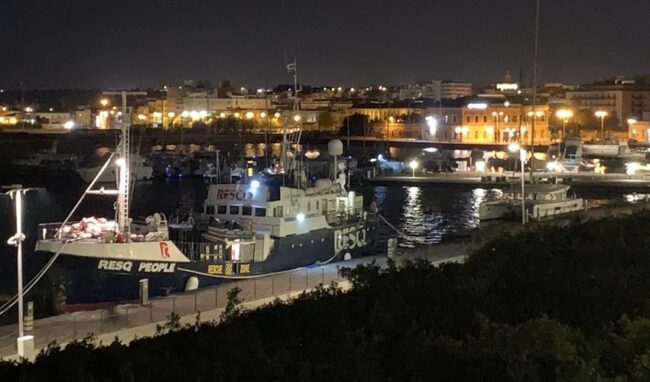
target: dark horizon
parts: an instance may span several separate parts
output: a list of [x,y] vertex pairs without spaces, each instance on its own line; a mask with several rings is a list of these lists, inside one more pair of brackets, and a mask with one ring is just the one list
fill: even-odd
[[[209,80],[215,85],[222,79],[230,79],[234,84],[255,87],[290,82],[284,66],[287,61],[297,57],[301,82],[316,85],[322,84],[356,86],[371,84],[401,84],[433,79],[449,79],[471,82],[479,86],[499,81],[508,69],[518,81],[520,65],[524,71],[524,83],[530,83],[535,0],[498,0],[483,3],[468,0],[444,1],[413,1],[407,4],[383,0],[332,1],[324,2],[290,0],[279,2],[225,0],[221,2],[144,0],[137,2],[120,0],[89,6],[81,0],[63,0],[55,3],[35,3],[13,2],[4,6],[0,19],[3,30],[0,41],[4,53],[0,65],[0,88],[17,88],[22,80],[26,89],[156,88],[166,84],[180,84],[184,79]],[[634,1],[576,0],[559,3],[542,1],[539,70],[539,82],[583,83],[610,77],[650,73],[650,51],[641,49],[650,43],[645,19],[650,10],[650,3]]]

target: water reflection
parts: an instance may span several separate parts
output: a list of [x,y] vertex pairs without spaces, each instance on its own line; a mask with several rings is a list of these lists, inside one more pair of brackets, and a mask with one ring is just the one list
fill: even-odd
[[478,207],[484,200],[498,197],[500,190],[436,187],[406,186],[402,187],[373,187],[366,192],[366,198],[375,199],[380,211],[387,219],[395,224],[407,237],[400,241],[400,245],[411,246],[419,244],[430,244],[439,243],[445,235],[456,233],[469,229],[475,228],[479,225]]

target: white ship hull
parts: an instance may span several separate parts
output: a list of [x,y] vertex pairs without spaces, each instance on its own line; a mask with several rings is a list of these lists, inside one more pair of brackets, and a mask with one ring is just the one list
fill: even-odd
[[[585,204],[583,199],[578,198],[576,199],[570,199],[555,201],[527,201],[524,207],[527,215],[529,219],[537,220],[554,217],[584,210]],[[483,203],[479,207],[479,220],[485,220],[508,219],[521,218],[521,200],[497,201]]]
[[[149,166],[136,166],[131,172],[131,177],[137,180],[147,180],[153,178],[153,168]],[[96,167],[82,168],[77,169],[77,172],[86,183],[90,183],[97,175],[101,168],[101,166]],[[112,170],[103,172],[97,181],[103,183],[115,182],[117,174],[113,168]]]

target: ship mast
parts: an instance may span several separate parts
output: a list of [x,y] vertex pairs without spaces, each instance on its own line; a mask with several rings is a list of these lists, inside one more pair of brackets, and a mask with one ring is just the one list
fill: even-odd
[[120,95],[122,103],[121,110],[121,118],[116,118],[121,134],[121,140],[119,144],[119,157],[117,162],[119,171],[116,210],[116,220],[119,232],[128,234],[130,230],[129,221],[130,185],[130,127],[131,115],[128,111],[127,106],[127,95],[146,95],[147,92],[121,91],[119,92],[105,92],[102,94],[111,95]]
[[297,71],[297,65],[295,59],[295,60],[287,65],[287,69],[293,78],[293,103],[291,116],[289,117],[288,122],[283,129],[282,154],[282,161],[281,165],[284,173],[287,174],[290,168],[295,170],[295,156],[290,159],[288,154],[292,144],[296,144],[296,151],[299,151],[298,145],[301,139],[302,125],[302,119],[300,113],[299,100],[298,96],[299,90]]
[[540,11],[540,0],[536,0],[535,19],[534,41],[533,56],[533,82],[532,105],[531,141],[531,160],[530,183],[533,184],[534,166],[534,158],[535,148],[534,144],[535,132],[536,108],[537,96],[537,83],[538,61],[539,37]]

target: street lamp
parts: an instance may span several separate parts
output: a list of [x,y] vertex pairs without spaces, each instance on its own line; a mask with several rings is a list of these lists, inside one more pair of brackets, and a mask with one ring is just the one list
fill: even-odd
[[563,124],[562,137],[563,140],[566,140],[566,124],[569,118],[573,117],[573,113],[571,110],[565,109],[561,109],[556,112],[556,116],[561,119],[562,119]]
[[16,226],[16,234],[7,240],[7,244],[17,248],[17,284],[18,293],[17,297],[18,311],[18,334],[17,343],[18,355],[25,358],[32,359],[34,355],[34,336],[24,336],[24,314],[23,291],[22,251],[22,242],[26,239],[22,231],[23,195],[30,189],[22,189],[21,185],[16,185],[6,192],[15,202]]
[[525,203],[525,179],[524,181],[525,172],[524,168],[526,155],[526,150],[521,147],[518,143],[513,143],[508,146],[509,151],[514,153],[519,152],[519,157],[521,164],[521,203],[522,225],[526,224]]
[[601,140],[604,141],[604,119],[608,114],[607,112],[603,110],[600,110],[595,112],[595,116],[601,119]]
[[633,118],[628,118],[627,121],[628,125],[633,125],[637,123],[638,122],[637,119]]
[[412,160],[409,162],[409,166],[412,170],[412,176],[414,179],[415,175],[415,170],[416,170],[418,166],[418,162],[416,160]]
[[103,98],[98,102],[104,107],[105,107],[109,104],[109,100],[107,98]]

